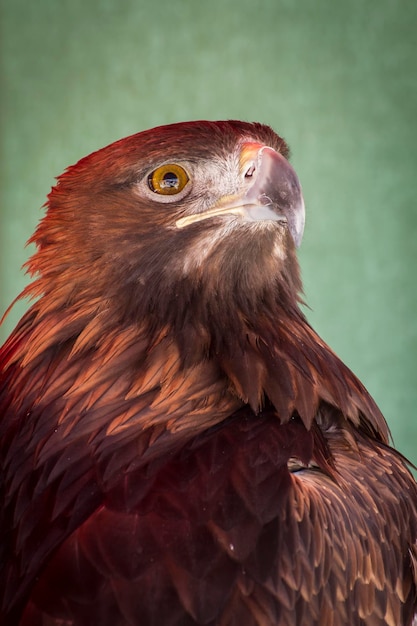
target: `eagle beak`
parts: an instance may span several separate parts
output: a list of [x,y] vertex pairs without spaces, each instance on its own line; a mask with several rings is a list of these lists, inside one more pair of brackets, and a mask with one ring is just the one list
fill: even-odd
[[[246,178],[253,177],[253,182],[247,190],[244,196],[244,203],[254,220],[272,220],[285,222],[297,248],[301,243],[304,231],[305,217],[305,210],[301,187],[297,174],[288,161],[279,153],[270,147],[246,144],[243,151],[244,157],[249,156],[249,166],[245,174]],[[250,158],[256,147],[258,148],[254,157]]]
[[286,159],[272,148],[258,143],[247,142],[243,146],[241,152],[240,166],[245,183],[245,189],[243,193],[223,198],[216,206],[202,213],[185,216],[176,221],[176,227],[182,228],[188,225],[211,217],[220,216],[235,215],[247,222],[273,221],[285,223],[297,248],[301,243],[304,229],[305,217],[305,208],[300,184],[296,172]]

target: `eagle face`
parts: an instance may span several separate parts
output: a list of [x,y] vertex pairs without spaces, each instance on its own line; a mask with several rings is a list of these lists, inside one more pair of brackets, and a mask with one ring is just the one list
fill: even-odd
[[[299,289],[295,247],[300,244],[304,226],[304,203],[297,175],[287,160],[288,150],[284,141],[265,125],[233,122],[193,122],[162,127],[126,138],[85,158],[61,176],[49,197],[50,212],[34,238],[40,250],[31,271],[44,274],[50,288],[54,283],[55,294],[62,291],[69,282],[73,285],[72,293],[65,296],[71,301],[77,297],[101,299],[101,308],[111,305],[123,317],[141,317],[150,311],[161,317],[168,308],[172,311],[179,285],[189,302],[215,290],[225,303],[225,309],[232,309],[236,294],[240,293],[245,301],[252,299],[252,308],[282,273]],[[73,249],[80,251],[74,258]]]

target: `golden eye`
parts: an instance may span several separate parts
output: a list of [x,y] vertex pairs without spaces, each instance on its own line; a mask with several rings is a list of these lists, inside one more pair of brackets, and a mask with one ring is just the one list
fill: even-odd
[[180,193],[184,188],[189,180],[189,178],[185,170],[180,166],[176,164],[166,164],[159,167],[148,176],[148,185],[152,192],[164,195],[174,195]]

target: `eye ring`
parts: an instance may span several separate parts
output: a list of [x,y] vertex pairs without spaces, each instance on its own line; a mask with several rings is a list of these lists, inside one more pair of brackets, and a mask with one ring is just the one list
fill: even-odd
[[166,196],[176,195],[182,191],[190,180],[187,173],[183,167],[177,164],[164,164],[156,169],[148,175],[147,181],[149,189],[154,193]]

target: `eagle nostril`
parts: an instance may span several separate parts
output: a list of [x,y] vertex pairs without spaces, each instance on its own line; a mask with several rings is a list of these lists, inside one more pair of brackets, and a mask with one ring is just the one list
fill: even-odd
[[256,169],[254,164],[252,163],[248,169],[247,170],[245,174],[245,178],[249,178],[252,177]]

